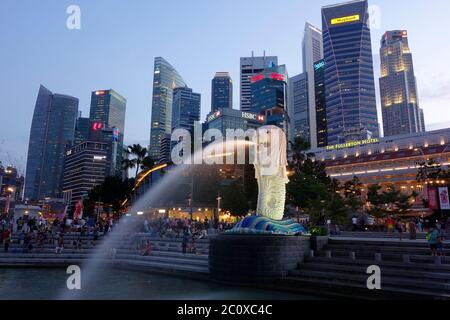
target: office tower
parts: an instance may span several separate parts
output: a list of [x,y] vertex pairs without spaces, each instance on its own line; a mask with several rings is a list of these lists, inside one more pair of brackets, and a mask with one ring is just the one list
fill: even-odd
[[220,131],[225,138],[227,129],[237,130],[241,129],[245,131],[249,129],[256,129],[264,125],[265,125],[265,116],[255,113],[242,111],[228,108],[223,108],[209,113],[206,120],[205,125],[205,130],[210,129],[216,129]]
[[162,139],[161,143],[160,154],[159,162],[162,164],[169,163],[171,160],[171,150],[172,145],[171,136],[170,134],[166,134]]
[[233,83],[231,78],[228,72],[218,72],[215,76],[212,81],[211,96],[211,111],[215,111],[219,109],[227,108],[232,109],[233,107]]
[[382,108],[383,124],[385,137],[403,134],[411,134],[425,131],[424,125],[423,112],[419,107],[417,87],[414,72],[412,56],[408,42],[408,32],[404,30],[387,31],[382,37],[380,53],[381,65],[380,91]]
[[254,57],[252,53],[252,57],[242,57],[240,60],[240,111],[250,111],[252,106],[251,79],[256,75],[261,73],[267,68],[274,67],[278,65],[278,58],[275,56],[268,56]]
[[315,97],[316,119],[317,145],[320,148],[328,146],[327,131],[327,121],[326,104],[325,81],[325,62],[323,59],[317,61],[314,65],[314,85]]
[[155,58],[153,87],[152,110],[151,130],[150,139],[150,156],[156,160],[160,158],[160,149],[162,140],[166,134],[171,134],[172,128],[172,114],[173,92],[174,88],[187,86],[186,84],[179,74],[171,64],[161,57]]
[[97,141],[85,141],[68,149],[65,156],[63,188],[64,199],[69,206],[70,212],[78,201],[83,200],[94,187],[103,183],[108,174],[111,170],[111,144]]
[[317,121],[315,99],[315,81],[314,76],[315,72],[314,67],[314,63],[322,59],[323,59],[323,48],[322,31],[309,23],[305,23],[304,36],[302,44],[302,55],[303,73],[306,73],[307,81],[308,106],[306,123],[308,123],[309,134],[310,138],[306,139],[310,142],[312,148],[317,148],[317,129],[316,125]]
[[328,136],[328,144],[331,145],[375,137],[379,137],[375,91],[368,8],[368,0],[359,0],[328,6],[322,8],[323,40],[325,67],[325,82]]
[[73,144],[75,129],[75,125],[78,113],[78,99],[70,96],[58,94],[54,94],[45,87],[40,86],[33,117],[30,134],[27,164],[25,190],[25,198],[32,200],[38,200],[48,197],[57,197],[61,196],[62,186],[62,179],[65,148]]
[[307,73],[303,73],[296,76],[289,78],[288,85],[288,90],[289,106],[290,110],[289,113],[291,125],[291,136],[293,141],[298,137],[302,137],[306,141],[311,142],[311,134],[309,108],[308,83],[308,78]]
[[172,131],[176,129],[185,129],[193,132],[194,122],[200,121],[201,94],[197,93],[194,93],[193,90],[187,87],[181,87],[173,89],[173,96],[172,119]]
[[79,144],[89,139],[90,123],[90,118],[82,117],[82,114],[80,110],[76,123],[75,131],[74,144],[75,145]]
[[287,97],[287,88],[288,74],[285,66],[281,65],[265,69],[260,73],[252,77],[251,82],[251,106],[250,111],[257,114],[265,115],[267,125],[274,125],[284,129],[290,139]]
[[123,144],[125,124],[126,104],[126,99],[112,89],[107,90],[98,90],[92,92],[91,97],[90,119],[91,123],[96,122],[102,122],[105,128],[117,128],[119,135],[119,143]]

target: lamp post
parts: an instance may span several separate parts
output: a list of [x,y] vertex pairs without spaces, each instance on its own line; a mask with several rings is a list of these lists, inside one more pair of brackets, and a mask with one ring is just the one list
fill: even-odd
[[222,197],[219,196],[221,195],[219,195],[216,200],[217,200],[217,213],[216,220],[218,221],[220,216],[221,204]]
[[192,202],[192,198],[189,198],[188,200],[188,204],[190,209],[189,213],[190,217],[190,222],[192,222],[193,218],[193,211]]

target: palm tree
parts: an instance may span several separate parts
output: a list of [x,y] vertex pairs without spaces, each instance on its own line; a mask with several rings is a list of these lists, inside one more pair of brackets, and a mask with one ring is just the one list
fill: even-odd
[[[125,169],[131,169],[136,168],[135,178],[136,177],[137,177],[139,173],[140,169],[143,169],[144,161],[144,159],[146,164],[149,164],[150,162],[148,158],[148,150],[140,145],[138,144],[133,144],[132,146],[128,146],[127,150],[126,148],[127,159],[123,160],[123,165]],[[134,158],[129,159],[130,156]]]
[[155,166],[155,162],[151,156],[146,156],[142,161],[141,166],[140,166],[142,170],[147,170],[151,169]]

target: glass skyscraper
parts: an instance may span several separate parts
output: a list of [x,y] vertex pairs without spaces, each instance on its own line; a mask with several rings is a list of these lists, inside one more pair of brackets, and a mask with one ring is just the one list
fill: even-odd
[[119,133],[119,143],[123,144],[125,124],[126,104],[127,102],[125,98],[112,89],[107,90],[98,90],[92,92],[91,96],[90,119],[91,123],[100,122],[107,128],[117,128]]
[[324,83],[325,81],[324,75],[325,65],[324,59],[317,61],[314,65],[314,82],[315,98],[316,120],[317,146],[320,148],[328,146],[327,125],[326,100],[325,87]]
[[368,0],[358,0],[340,4],[327,6],[322,8],[323,39],[325,67],[325,85],[328,133],[328,144],[332,145],[379,136],[373,67],[371,44],[371,37],[369,25]]
[[171,64],[161,57],[156,57],[154,67],[153,93],[152,104],[152,114],[150,140],[150,156],[157,161],[160,159],[161,147],[162,141],[166,134],[171,134],[172,128],[172,115],[173,93],[174,88],[187,86],[186,84],[180,75]]
[[384,136],[390,136],[416,133],[425,131],[423,112],[419,106],[417,87],[414,72],[412,56],[408,42],[408,33],[406,30],[386,31],[381,40],[381,47],[380,51],[381,67],[380,90],[382,109]]
[[278,65],[278,58],[275,56],[268,56],[256,57],[252,55],[251,57],[244,57],[240,58],[240,107],[241,111],[251,111],[252,105],[252,78],[256,75],[262,73],[265,69],[275,67]]
[[54,94],[43,86],[40,86],[33,117],[30,134],[27,162],[27,167],[25,189],[25,198],[32,200],[38,200],[48,197],[55,198],[62,196],[62,185],[64,161],[65,149],[73,144],[76,120],[77,120],[79,99],[70,96],[58,94]]
[[233,83],[231,78],[228,72],[218,72],[215,76],[212,81],[211,94],[211,111],[215,111],[219,109],[228,108],[232,109],[233,105]]
[[289,106],[290,110],[289,113],[291,125],[291,132],[292,140],[298,137],[302,137],[306,141],[310,142],[311,138],[310,129],[308,84],[308,77],[306,72],[290,78],[288,82]]
[[188,130],[193,131],[194,126],[194,122],[200,121],[201,95],[198,93],[194,93],[193,90],[187,87],[182,87],[173,89],[173,97],[172,120],[172,130],[177,129],[184,129]]
[[82,117],[80,112],[79,116],[76,122],[75,132],[74,141],[74,145],[76,145],[88,140],[89,139],[90,123],[90,118]]
[[277,126],[285,130],[286,134],[290,137],[287,97],[287,87],[288,77],[286,67],[282,65],[266,69],[262,72],[252,77],[251,82],[251,112],[266,116],[266,124]]

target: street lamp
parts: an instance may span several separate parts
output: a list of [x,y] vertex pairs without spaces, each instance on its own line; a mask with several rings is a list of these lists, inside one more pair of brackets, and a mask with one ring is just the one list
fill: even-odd
[[217,215],[216,220],[219,220],[220,210],[222,197],[219,196],[221,195],[219,195],[216,200],[217,200]]

